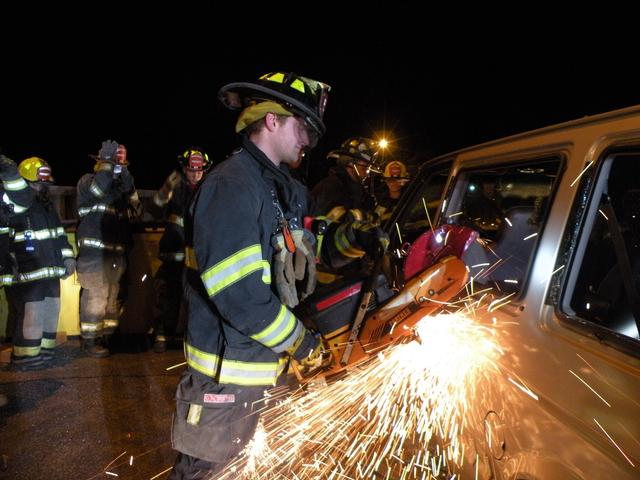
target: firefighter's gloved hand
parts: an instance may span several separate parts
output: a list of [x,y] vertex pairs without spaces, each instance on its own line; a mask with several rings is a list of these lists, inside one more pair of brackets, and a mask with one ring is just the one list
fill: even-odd
[[174,170],[167,178],[158,192],[159,197],[162,201],[167,202],[172,198],[173,192],[180,182],[181,180],[181,176],[179,172]]
[[309,351],[308,355],[298,362],[300,366],[304,368],[307,371],[316,369],[322,366],[323,360],[323,348],[322,343],[320,340],[318,344],[314,349]]
[[280,300],[285,305],[292,308],[299,304],[296,286],[296,281],[294,267],[294,254],[288,251],[285,242],[284,235],[281,233],[272,238],[271,243],[275,250],[273,265],[276,286]]
[[65,274],[60,278],[64,279],[68,278],[70,276],[75,272],[76,268],[76,260],[73,258],[65,258],[63,262],[64,264],[65,270]]
[[368,223],[356,221],[351,224],[351,226],[356,244],[363,250],[370,255],[375,255],[381,247],[383,253],[388,247],[390,239],[386,232],[378,226],[372,223]]
[[112,140],[106,140],[102,142],[102,146],[99,152],[98,156],[101,161],[112,163],[116,163],[117,159],[118,149],[118,143]]
[[8,180],[9,179],[18,176],[18,172],[16,163],[12,160],[4,155],[0,154],[0,178]]
[[294,256],[294,276],[297,281],[302,281],[306,279],[304,286],[300,295],[300,300],[303,300],[312,294],[316,285],[316,268],[315,245],[315,238],[311,232],[305,229],[296,229],[291,232],[293,237],[296,248]]

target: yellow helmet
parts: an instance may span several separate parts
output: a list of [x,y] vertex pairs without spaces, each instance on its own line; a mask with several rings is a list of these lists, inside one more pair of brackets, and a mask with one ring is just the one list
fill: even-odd
[[384,170],[383,178],[390,178],[407,179],[409,178],[406,167],[404,163],[400,161],[395,160],[387,163]]
[[42,182],[53,183],[54,180],[51,174],[51,169],[48,163],[44,159],[37,157],[31,157],[24,160],[19,164],[18,169],[21,176],[26,180],[30,182]]

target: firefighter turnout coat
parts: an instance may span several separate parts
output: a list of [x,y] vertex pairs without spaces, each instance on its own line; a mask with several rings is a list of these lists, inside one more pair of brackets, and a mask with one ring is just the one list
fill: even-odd
[[134,186],[133,179],[127,168],[122,168],[121,174],[114,174],[114,164],[105,162],[98,162],[95,174],[86,174],[78,181],[78,213],[80,218],[77,230],[77,240],[80,259],[102,266],[102,258],[116,255],[122,256],[132,242],[129,219],[132,214],[132,205],[139,205],[137,194]]
[[302,216],[307,207],[306,188],[291,177],[286,167],[278,168],[246,137],[242,148],[211,172],[201,185],[190,208],[190,218],[186,226],[186,252],[187,280],[185,290],[189,311],[188,327],[185,347],[189,369],[211,378],[217,383],[244,386],[272,386],[286,366],[288,350],[298,360],[305,358],[317,344],[317,340],[280,300],[271,279],[271,263],[274,251],[271,242],[283,215],[292,226],[302,225]]

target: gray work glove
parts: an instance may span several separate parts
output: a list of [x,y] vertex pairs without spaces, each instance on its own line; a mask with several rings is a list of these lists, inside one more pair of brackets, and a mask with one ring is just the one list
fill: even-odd
[[0,179],[4,179],[8,180],[18,176],[18,171],[17,166],[15,162],[9,158],[5,156],[0,154]]
[[297,294],[293,260],[294,254],[287,250],[282,232],[272,238],[271,243],[275,250],[273,261],[273,269],[277,291],[280,299],[283,304],[291,308],[295,307],[299,303]]
[[[291,232],[292,237],[296,248],[294,252],[289,252],[286,247],[283,234],[278,234],[272,240],[272,244],[276,250],[273,267],[275,274],[276,287],[281,301],[284,305],[292,308],[298,305],[300,300],[303,300],[312,294],[316,285],[315,239],[312,233],[307,230],[297,229]],[[296,281],[304,281],[300,295],[297,291]]]
[[118,143],[112,140],[106,140],[102,142],[102,146],[100,150],[98,155],[100,160],[105,162],[116,163],[117,159]]
[[75,258],[73,258],[69,257],[64,259],[65,274],[60,278],[65,279],[71,276],[75,272],[76,268],[76,262]]
[[300,300],[303,300],[312,294],[316,285],[316,271],[315,238],[311,232],[305,229],[291,231],[296,247],[296,251],[294,254],[294,273],[296,281],[302,281],[306,279],[304,286],[300,295]]

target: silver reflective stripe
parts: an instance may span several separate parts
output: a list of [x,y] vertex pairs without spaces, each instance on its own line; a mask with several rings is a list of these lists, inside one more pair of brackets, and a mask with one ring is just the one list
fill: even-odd
[[103,322],[105,328],[114,328],[118,326],[119,322],[117,319],[104,319]]
[[104,192],[99,188],[95,182],[96,181],[92,181],[92,182],[89,189],[94,195],[98,197],[102,197],[104,196]]
[[4,274],[6,275],[0,275],[0,285],[4,286],[11,285],[13,281],[13,276],[8,274]]
[[10,234],[12,229],[9,227],[0,227],[0,234]]
[[[61,236],[65,235],[64,229],[61,227],[53,229],[43,229],[35,231],[32,231],[32,240],[44,240]],[[16,232],[14,238],[14,242],[21,242],[25,241],[25,230],[20,232]]]
[[[291,312],[282,304],[279,311],[275,319],[263,330],[255,335],[251,335],[251,338],[257,341],[279,353],[286,351],[287,348],[290,347],[302,332],[302,326]],[[287,343],[283,343],[286,339]]]
[[160,197],[160,196],[156,191],[156,194],[154,194],[153,199],[154,204],[158,206],[159,207],[163,207],[169,203],[171,196],[170,194],[169,196],[166,200]]
[[93,212],[108,213],[113,215],[117,215],[117,211],[114,207],[104,204],[97,204],[90,207],[83,207],[78,209],[79,216],[81,217]]
[[80,327],[82,332],[93,332],[98,331],[103,329],[103,322],[91,323],[85,323],[81,322]]
[[12,180],[3,180],[3,186],[6,191],[19,191],[29,187],[26,182],[22,177]]
[[74,257],[73,250],[69,249],[61,249],[61,253],[63,258],[72,258]]
[[16,275],[17,283],[25,283],[46,278],[58,278],[62,276],[66,273],[66,269],[62,267],[46,267],[33,271],[24,273],[20,273]]
[[5,202],[4,203],[9,205],[13,205],[14,209],[14,213],[18,213],[17,214],[25,212],[29,208],[20,205],[12,201],[6,193],[4,193],[1,199]]
[[98,239],[90,238],[83,237],[78,240],[78,245],[81,247],[95,248],[110,251],[120,252],[124,252],[124,245],[120,244],[111,244],[105,243]]
[[185,257],[185,253],[183,252],[177,252],[173,253],[159,253],[158,257],[163,260],[170,260],[180,262],[184,261]]
[[184,226],[184,221],[182,216],[178,216],[178,215],[173,214],[169,216],[168,221],[170,223],[172,223],[182,227]]

